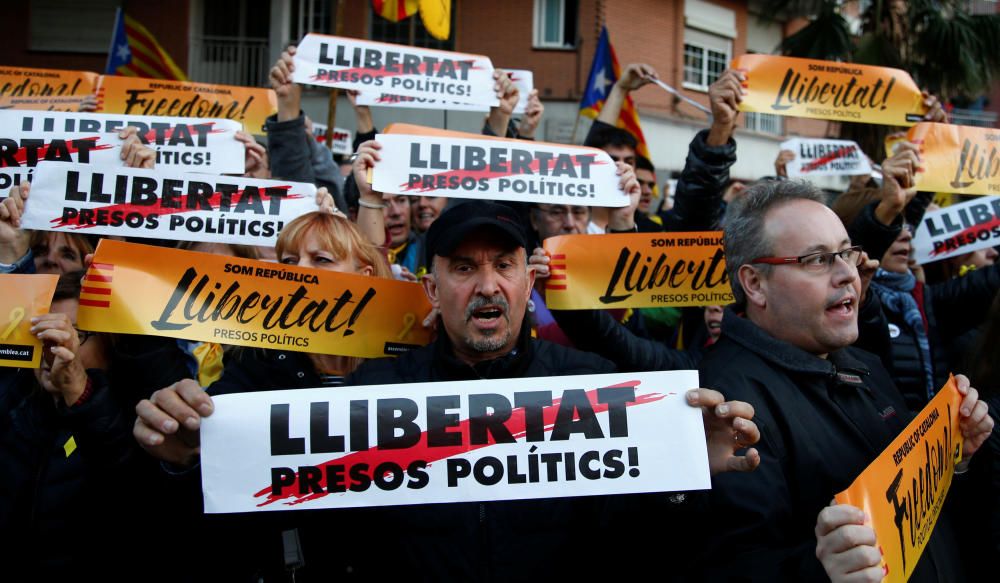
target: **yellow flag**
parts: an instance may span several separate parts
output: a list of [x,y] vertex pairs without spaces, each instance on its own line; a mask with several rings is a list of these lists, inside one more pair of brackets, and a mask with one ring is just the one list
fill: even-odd
[[419,0],[419,8],[422,21],[428,32],[435,38],[439,40],[447,40],[450,36],[451,4],[451,0]]

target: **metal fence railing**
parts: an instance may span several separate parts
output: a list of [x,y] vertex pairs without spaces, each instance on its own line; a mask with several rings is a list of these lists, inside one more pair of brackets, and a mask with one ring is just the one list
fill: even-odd
[[219,84],[256,87],[267,86],[269,65],[268,58],[268,39],[262,38],[203,36],[191,38],[190,45],[191,55],[189,77],[194,81]]

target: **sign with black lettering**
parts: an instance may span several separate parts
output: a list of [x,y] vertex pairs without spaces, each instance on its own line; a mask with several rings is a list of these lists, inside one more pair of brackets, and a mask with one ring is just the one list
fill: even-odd
[[787,177],[794,178],[817,176],[838,176],[871,174],[872,169],[867,157],[855,142],[848,140],[794,138],[783,142],[780,146],[781,150],[788,150],[795,153],[795,158],[786,163]]
[[926,213],[913,238],[914,255],[918,264],[924,264],[949,258],[1000,245],[1000,196],[984,196],[969,201]]
[[297,47],[293,80],[297,83],[379,93],[455,101],[492,106],[499,104],[494,89],[493,66],[489,58],[485,56],[428,49],[308,33]]
[[629,203],[628,196],[620,189],[614,161],[601,149],[500,138],[393,123],[375,139],[382,145],[381,156],[385,162],[375,165],[372,174],[373,189],[383,193],[593,206],[622,207]]
[[[370,92],[366,91],[359,94],[356,99],[359,105],[421,109],[488,112],[491,107],[480,104],[471,104],[453,100],[451,101],[433,98],[405,96],[392,94],[387,92]],[[512,83],[519,89],[519,99],[512,113],[518,115],[525,113],[529,97],[533,87],[533,72],[525,70],[504,69],[510,76]]]
[[687,405],[683,394],[698,385],[697,371],[660,372],[406,384],[256,392],[215,396],[215,411],[201,426],[201,468],[206,513],[221,513],[523,499],[708,489],[710,484],[706,442],[700,410]]
[[207,173],[244,173],[244,146],[233,137],[242,127],[238,122],[221,119],[192,120],[183,118],[130,116],[91,113],[26,111],[0,111],[0,195],[5,195],[10,187],[26,180],[38,162],[45,160],[109,166],[124,166],[120,155],[122,141],[116,133],[124,127],[137,127],[139,140],[157,152],[156,168]]
[[[344,128],[335,127],[333,131],[333,139],[332,146],[330,150],[332,154],[336,154],[349,155],[353,154],[353,146],[354,136],[351,130]],[[316,140],[320,143],[325,144],[328,126],[313,122],[313,134]]]
[[317,210],[314,185],[293,182],[126,168],[97,168],[88,165],[56,162],[43,162],[38,165],[22,220],[22,227],[29,229],[149,238],[273,246],[283,225],[302,214]]

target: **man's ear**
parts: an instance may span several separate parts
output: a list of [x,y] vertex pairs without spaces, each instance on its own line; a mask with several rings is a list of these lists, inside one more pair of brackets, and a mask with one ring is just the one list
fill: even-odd
[[759,308],[763,308],[767,306],[766,297],[766,292],[767,288],[765,280],[757,269],[749,265],[744,265],[739,268],[737,275],[746,296],[748,305],[751,304]]
[[428,298],[434,309],[440,310],[440,304],[437,291],[436,277],[434,273],[429,273],[422,276],[421,283]]
[[530,299],[531,291],[534,286],[536,278],[536,272],[533,266],[528,265],[527,270],[528,281],[527,290],[527,294]]

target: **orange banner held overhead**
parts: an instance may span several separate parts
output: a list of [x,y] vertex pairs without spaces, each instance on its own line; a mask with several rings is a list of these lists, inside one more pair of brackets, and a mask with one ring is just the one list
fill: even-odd
[[167,116],[201,118],[224,118],[242,122],[247,133],[262,134],[266,118],[277,111],[277,98],[273,90],[269,89],[162,80],[120,76],[102,76],[98,90],[99,112],[152,116]]
[[0,279],[0,289],[4,289],[0,296],[0,367],[38,368],[41,360],[43,343],[30,332],[31,318],[48,312],[58,279],[58,275],[49,275],[1,274]]
[[909,126],[922,120],[926,110],[920,90],[907,72],[892,68],[758,54],[745,54],[734,59],[732,67],[746,70],[747,77],[746,88],[747,92],[739,106],[741,111],[830,120],[900,126]]
[[919,123],[907,132],[907,139],[921,147],[921,157],[923,161],[923,172],[917,174],[917,185],[920,191],[940,192],[973,195],[1000,195],[1000,130],[985,128],[934,123]]
[[80,103],[89,95],[94,94],[100,76],[93,72],[15,67],[0,67],[0,109],[44,110],[59,111],[78,111]]
[[550,276],[546,284],[546,306],[556,310],[722,305],[734,302],[725,267],[721,232],[685,232],[681,233],[639,233],[599,235],[567,235],[548,238],[542,244],[550,256]]
[[836,495],[836,503],[853,505],[865,511],[868,516],[866,524],[874,529],[882,556],[883,580],[888,583],[903,583],[911,575],[930,537],[942,509],[953,478],[955,466],[962,458],[962,437],[959,427],[959,409],[963,396],[958,392],[955,378],[951,377],[944,387],[885,450],[864,471],[847,490]]
[[85,277],[78,315],[78,325],[83,330],[151,335],[246,346],[369,358],[395,355],[430,342],[430,331],[419,323],[430,313],[430,305],[419,284],[201,253],[103,240]]

